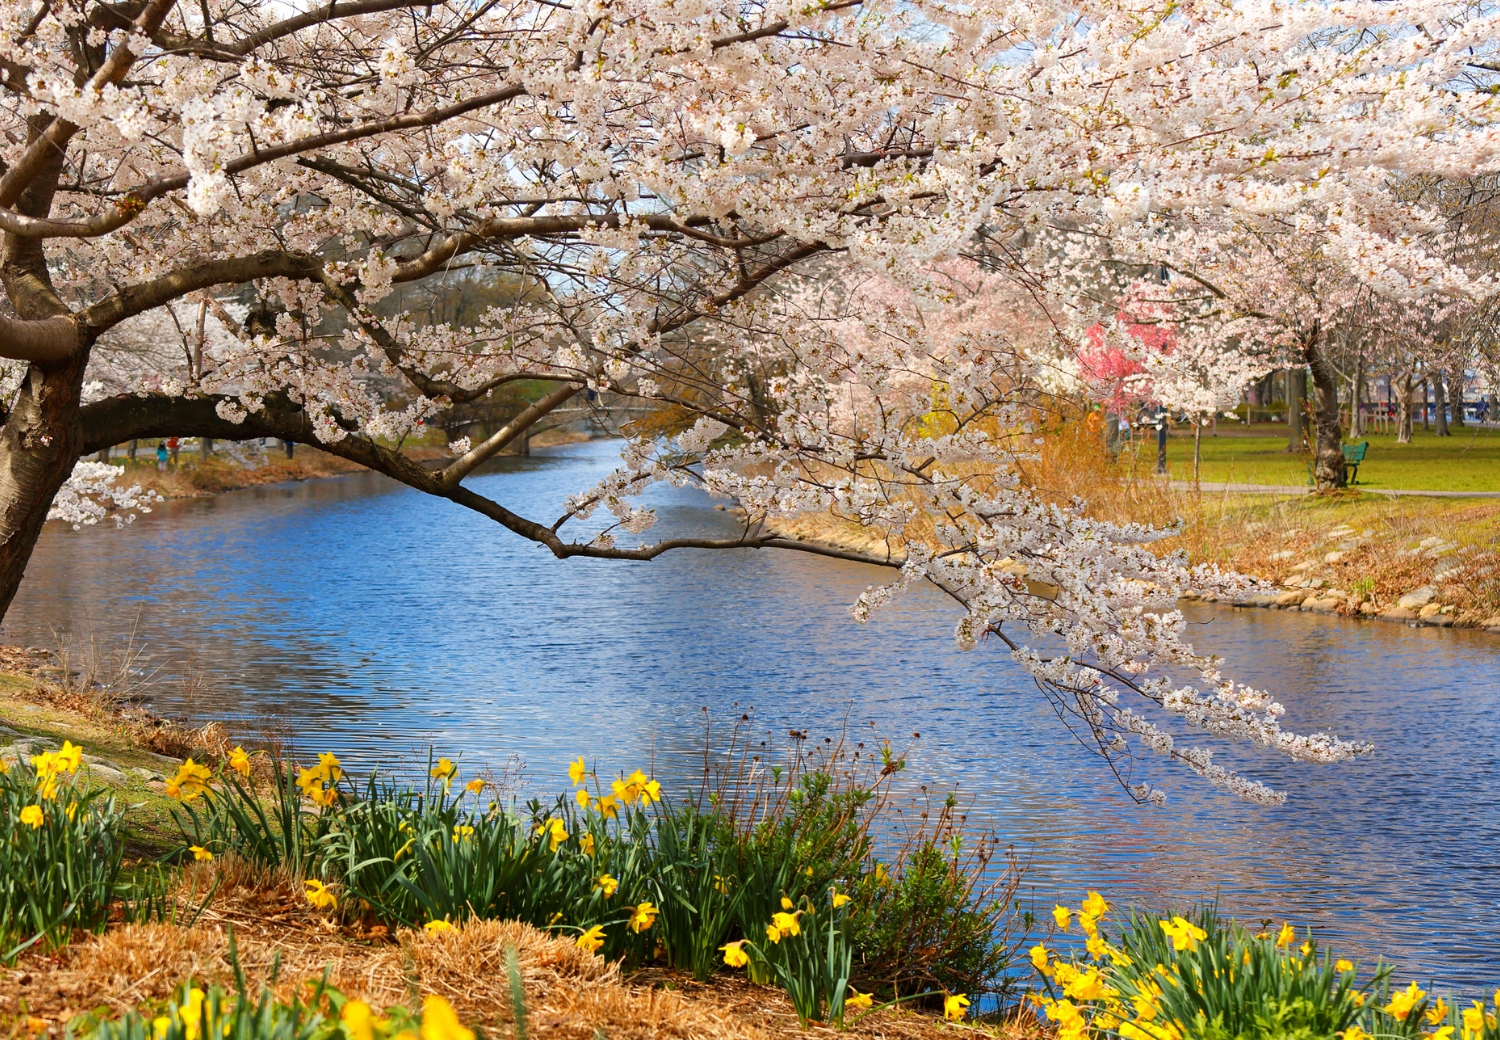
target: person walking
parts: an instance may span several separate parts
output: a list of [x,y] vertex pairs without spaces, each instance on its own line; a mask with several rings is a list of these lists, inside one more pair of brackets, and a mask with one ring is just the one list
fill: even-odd
[[168,450],[165,442],[159,442],[156,451],[158,472],[166,472],[168,461]]

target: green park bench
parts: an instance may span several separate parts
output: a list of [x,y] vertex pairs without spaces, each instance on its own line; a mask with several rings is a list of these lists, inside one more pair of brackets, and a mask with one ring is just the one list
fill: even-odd
[[[1346,468],[1348,485],[1353,485],[1356,481],[1358,470],[1366,455],[1370,443],[1366,441],[1358,444],[1342,444],[1341,448]],[[1316,457],[1308,461],[1309,484],[1315,483],[1315,473]]]
[[1357,445],[1347,444],[1341,445],[1342,452],[1348,475],[1348,483],[1352,485],[1356,480],[1359,467],[1366,455],[1370,443],[1366,441]]

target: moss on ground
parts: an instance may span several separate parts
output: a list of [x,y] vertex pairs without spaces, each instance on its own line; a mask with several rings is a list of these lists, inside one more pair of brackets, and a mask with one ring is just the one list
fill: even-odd
[[[60,743],[66,739],[81,747],[85,754],[126,770],[143,769],[159,775],[170,772],[177,760],[153,752],[145,743],[147,726],[118,717],[103,706],[94,706],[80,698],[69,698],[31,673],[0,671],[0,723],[25,737],[41,738]],[[127,806],[125,829],[128,855],[138,858],[157,857],[177,846],[170,808],[173,803],[165,794],[162,783],[126,771],[124,781],[114,785],[118,791],[120,804]],[[3,738],[7,744],[16,738]]]

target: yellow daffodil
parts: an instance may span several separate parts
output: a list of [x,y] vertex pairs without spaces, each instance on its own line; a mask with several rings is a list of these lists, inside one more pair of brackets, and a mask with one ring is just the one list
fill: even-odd
[[465,790],[469,793],[477,795],[482,793],[485,786],[485,781],[481,778],[476,778],[465,784]]
[[424,1000],[420,1034],[421,1040],[475,1040],[474,1032],[462,1026],[451,1004],[441,996],[429,995]]
[[58,792],[58,787],[55,775],[49,776],[38,785],[38,794],[39,798],[45,801],[52,801],[56,799]]
[[1285,949],[1289,948],[1294,941],[1296,933],[1292,926],[1288,922],[1284,922],[1277,935],[1275,943],[1278,948]]
[[1058,903],[1054,908],[1053,913],[1053,918],[1057,927],[1065,931],[1069,928],[1072,912],[1070,908]]
[[644,901],[632,909],[632,915],[627,926],[634,932],[638,934],[648,930],[653,926],[659,911],[650,901]]
[[1031,963],[1036,970],[1043,975],[1050,974],[1051,968],[1049,961],[1049,954],[1044,944],[1038,944],[1029,950]]
[[65,740],[62,749],[56,753],[56,760],[60,771],[69,773],[76,772],[81,766],[82,749]]
[[594,887],[602,892],[605,898],[611,898],[618,889],[619,883],[617,879],[606,873],[597,878]]
[[472,836],[475,832],[475,828],[470,825],[465,825],[455,824],[453,830],[453,838],[454,842],[459,842]]
[[204,1000],[205,996],[204,992],[196,987],[191,987],[187,993],[185,1002],[178,1009],[178,1016],[183,1025],[185,1040],[197,1040],[201,1032]]
[[944,1018],[949,1021],[958,1021],[963,1018],[970,1003],[965,994],[960,993],[947,996],[944,1001]]
[[845,1002],[846,1008],[869,1009],[873,1004],[873,994],[860,992],[849,986]]
[[337,897],[322,881],[315,879],[307,879],[305,883],[305,895],[309,903],[316,908],[322,910],[331,910],[337,907]]
[[620,801],[613,795],[606,795],[599,799],[596,807],[600,814],[606,818],[614,818],[618,817]]
[[730,886],[727,879],[719,875],[714,875],[714,889],[721,894],[728,894],[730,890]]
[[876,863],[873,873],[874,879],[877,884],[883,885],[888,881],[889,876],[883,863]]
[[1435,1026],[1444,1021],[1448,1015],[1449,1008],[1444,999],[1440,998],[1425,1012],[1426,1021],[1431,1025]]
[[32,804],[25,807],[20,811],[19,818],[20,823],[30,826],[34,829],[41,827],[44,821],[43,811],[39,805]]
[[653,779],[641,785],[640,792],[640,799],[643,806],[648,806],[653,802],[661,802],[661,790],[660,783]]
[[1082,912],[1097,920],[1104,917],[1107,913],[1109,908],[1107,903],[1098,891],[1089,891],[1081,907]]
[[1453,1040],[1455,1029],[1453,1025],[1444,1025],[1433,1032],[1430,1036],[1430,1040]]
[[583,788],[579,788],[575,793],[575,800],[580,809],[588,809],[591,800],[588,791]]
[[441,780],[446,791],[450,786],[457,773],[456,765],[446,757],[441,757],[436,765],[430,769],[430,776],[434,779]]
[[[800,911],[794,913],[778,912],[773,914],[772,926],[778,931],[780,937],[800,935]],[[788,905],[784,899],[784,905]]]
[[831,890],[831,901],[833,909],[837,909],[852,901],[852,897],[846,894],[840,893],[835,890]]
[[178,769],[176,773],[167,783],[168,794],[186,803],[193,801],[207,791],[211,773],[207,766],[195,763],[190,756]]
[[340,1018],[351,1040],[374,1040],[374,1024],[375,1018],[370,1005],[361,1000],[347,1000],[340,1012]]
[[1390,1003],[1383,1009],[1398,1020],[1404,1021],[1413,1009],[1425,999],[1427,992],[1419,988],[1416,982],[1412,981],[1406,990],[1392,993]]
[[319,755],[319,769],[324,779],[331,784],[335,784],[341,779],[342,773],[341,761],[331,752],[324,752]]
[[1113,992],[1106,987],[1102,973],[1091,969],[1080,973],[1064,987],[1064,995],[1075,1000],[1088,1001],[1096,1001],[1104,999],[1106,995]]
[[793,901],[785,895],[780,898],[780,903],[783,911],[790,911],[793,909],[794,905]]
[[1358,1025],[1351,1025],[1338,1035],[1345,1040],[1370,1040],[1369,1034],[1365,1033]]
[[719,948],[724,954],[724,963],[731,968],[740,968],[746,966],[749,962],[749,955],[743,950],[744,939],[725,944]]
[[0,776],[8,775],[10,768],[10,763],[8,759],[0,757]]
[[1100,938],[1096,935],[1087,938],[1085,946],[1088,955],[1095,960],[1102,960],[1108,950],[1107,944]]
[[433,919],[425,923],[423,927],[425,932],[429,935],[435,935],[447,932],[453,931],[454,927],[452,923],[446,919]]
[[1164,920],[1158,921],[1163,931],[1172,941],[1174,949],[1179,952],[1195,950],[1197,943],[1206,939],[1206,931],[1179,916],[1174,916],[1170,922]]
[[214,857],[211,851],[201,846],[193,845],[188,848],[192,853],[195,861],[202,862],[212,861]]
[[1096,917],[1087,913],[1079,913],[1078,918],[1079,924],[1085,935],[1091,938],[1098,938]]
[[1485,1023],[1484,1005],[1475,1000],[1472,1007],[1463,1010],[1461,1017],[1463,1032],[1463,1040],[1473,1040],[1482,1034]]
[[594,925],[579,935],[575,941],[576,946],[591,954],[597,952],[604,944],[604,928],[599,925]]
[[592,833],[585,832],[579,836],[578,841],[580,850],[586,855],[593,856],[595,849],[595,839]]
[[767,925],[766,930],[767,939],[772,943],[779,944],[781,937],[781,933],[774,923]]
[[1354,965],[1349,959],[1339,958],[1335,963],[1334,970],[1339,973],[1346,973],[1354,971]]
[[248,753],[241,746],[237,746],[231,751],[228,762],[230,768],[237,772],[242,776],[248,778],[251,773],[251,765]]
[[569,836],[564,823],[560,818],[552,817],[537,826],[535,833],[539,835],[545,835],[549,843],[549,851],[555,853],[562,842],[566,840]]
[[568,776],[571,783],[575,786],[583,785],[587,776],[587,771],[585,759],[581,756],[571,763],[568,768]]

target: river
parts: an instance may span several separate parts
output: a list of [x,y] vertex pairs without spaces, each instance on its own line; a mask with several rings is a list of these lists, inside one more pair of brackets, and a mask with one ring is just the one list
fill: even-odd
[[[1330,617],[1194,606],[1198,647],[1222,655],[1230,675],[1277,692],[1291,728],[1375,741],[1377,753],[1352,765],[1308,767],[1236,748],[1233,762],[1291,795],[1279,809],[1240,804],[1184,776],[1166,775],[1170,799],[1163,809],[1131,804],[1099,762],[1075,745],[1020,668],[991,648],[963,654],[952,643],[953,607],[931,590],[918,591],[865,627],[848,619],[848,603],[884,571],[785,551],[679,552],[648,564],[556,559],[479,516],[368,474],[170,502],[122,529],[47,527],[1,635],[6,643],[53,646],[60,634],[109,646],[134,638],[146,648],[157,710],[193,720],[224,719],[248,738],[269,734],[368,768],[412,769],[433,745],[473,769],[519,762],[531,793],[562,790],[565,762],[582,753],[607,773],[653,761],[669,782],[698,775],[705,713],[721,725],[751,711],[755,730],[774,736],[805,728],[815,740],[849,728],[911,746],[909,778],[972,799],[971,820],[993,829],[1028,861],[1027,894],[1043,910],[1097,887],[1115,902],[1156,908],[1216,897],[1235,915],[1310,923],[1322,942],[1368,958],[1381,951],[1407,975],[1473,994],[1500,982],[1500,696],[1495,678],[1500,642],[1484,634],[1350,622]],[[469,483],[526,515],[555,516],[562,500],[610,470],[616,445],[596,441],[502,463]],[[651,536],[732,529],[733,518],[693,491],[660,489],[651,496],[661,519]]]

